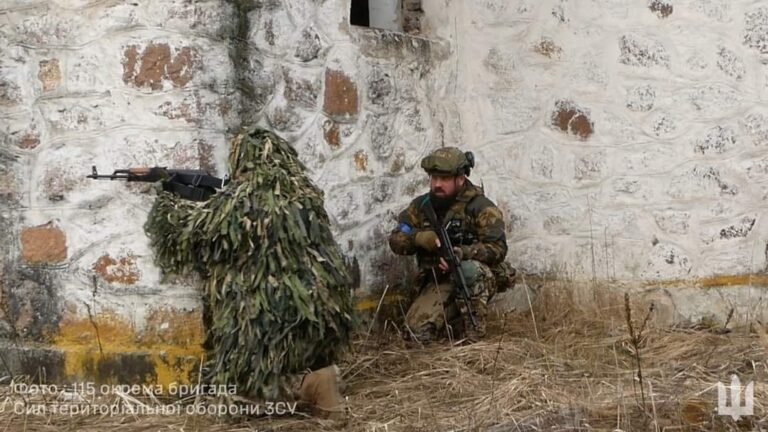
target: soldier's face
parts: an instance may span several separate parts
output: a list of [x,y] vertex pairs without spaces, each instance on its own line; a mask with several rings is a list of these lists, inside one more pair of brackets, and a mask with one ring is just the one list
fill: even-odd
[[465,179],[464,175],[457,176],[445,175],[438,175],[434,174],[430,176],[430,191],[436,196],[442,198],[446,198],[455,196],[459,188],[463,186]]

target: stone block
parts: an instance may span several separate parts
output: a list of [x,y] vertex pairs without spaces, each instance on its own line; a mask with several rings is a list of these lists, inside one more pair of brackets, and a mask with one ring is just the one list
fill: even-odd
[[126,285],[133,285],[140,279],[141,273],[136,263],[134,255],[126,255],[117,257],[113,257],[108,254],[103,254],[92,266],[93,271],[101,277],[105,281],[109,283],[114,283]]
[[324,109],[325,113],[336,120],[347,120],[357,116],[358,112],[358,93],[357,86],[351,78],[341,70],[327,69],[325,73]]
[[641,36],[630,34],[624,34],[619,39],[619,43],[620,55],[619,62],[629,66],[647,67],[660,66],[668,68],[670,64],[670,58],[664,46],[660,42],[640,37]]
[[651,11],[658,17],[663,19],[669,17],[673,12],[674,8],[671,0],[650,0],[648,6]]
[[194,77],[199,65],[199,55],[195,48],[187,46],[172,50],[168,43],[160,42],[151,42],[142,51],[138,45],[131,45],[124,48],[122,61],[123,69],[123,79],[124,83],[140,88],[148,88],[152,90],[162,90],[167,82],[173,87],[185,87]]
[[51,221],[46,224],[23,228],[21,232],[21,247],[22,259],[26,262],[32,264],[37,264],[56,263],[64,261],[67,257],[67,253],[66,234]]
[[603,177],[605,169],[607,166],[606,152],[602,151],[591,153],[579,158],[575,161],[574,172],[574,179],[581,181],[588,180],[597,180]]
[[539,54],[548,58],[553,59],[560,59],[563,53],[562,48],[555,43],[552,39],[547,38],[543,38],[534,45],[534,51]]
[[697,139],[694,145],[694,152],[702,154],[722,154],[736,146],[737,140],[736,132],[734,128],[730,126],[722,126],[718,125],[708,130],[704,136]]
[[360,172],[366,172],[368,169],[368,156],[364,150],[359,150],[353,155],[353,160],[356,170]]
[[312,27],[308,27],[302,30],[301,36],[298,41],[293,56],[303,62],[308,62],[317,59],[323,47],[321,39],[317,32]]
[[746,12],[745,17],[745,25],[743,37],[743,43],[747,46],[756,50],[763,55],[768,54],[768,7],[764,6]]
[[647,84],[643,85],[639,85],[632,88],[628,91],[625,104],[629,110],[637,112],[648,112],[653,108],[656,96],[656,90],[652,85]]
[[687,253],[681,248],[675,245],[664,243],[658,243],[651,248],[648,255],[645,269],[640,276],[647,280],[660,280],[685,278],[690,274],[692,267],[691,261]]
[[286,69],[283,74],[285,84],[283,94],[284,98],[291,104],[295,104],[304,108],[311,109],[316,107],[320,89],[320,83],[316,80],[311,80],[296,76]]
[[62,79],[62,76],[59,64],[59,60],[54,58],[54,59],[40,61],[39,64],[38,78],[42,86],[43,91],[45,92],[53,90],[59,85]]
[[340,136],[340,130],[338,124],[337,124],[331,120],[325,120],[323,124],[323,133],[326,143],[334,150],[339,149],[341,145]]
[[691,213],[686,211],[666,210],[654,211],[653,214],[654,219],[658,227],[664,232],[668,234],[687,234],[689,230],[690,226]]
[[746,74],[746,67],[742,58],[734,51],[724,47],[720,47],[718,53],[717,66],[724,74],[737,80],[743,79]]
[[555,103],[555,108],[550,117],[550,125],[557,130],[573,135],[582,140],[588,139],[594,132],[594,125],[590,117],[590,112],[586,109],[568,100],[560,100]]

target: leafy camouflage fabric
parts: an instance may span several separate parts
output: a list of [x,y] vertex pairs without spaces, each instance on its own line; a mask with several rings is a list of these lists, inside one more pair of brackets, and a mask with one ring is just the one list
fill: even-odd
[[323,192],[310,181],[294,149],[285,141],[271,132],[256,129],[238,135],[233,141],[230,154],[230,183],[207,202],[199,203],[183,200],[169,193],[162,193],[157,198],[145,227],[155,251],[157,264],[166,273],[198,272],[204,280],[205,319],[208,323],[206,347],[209,352],[204,380],[215,385],[237,385],[238,393],[274,401],[284,394],[286,386],[292,386],[288,377],[305,369],[329,366],[348,345],[354,321],[349,275],[330,231],[329,219],[323,205]]

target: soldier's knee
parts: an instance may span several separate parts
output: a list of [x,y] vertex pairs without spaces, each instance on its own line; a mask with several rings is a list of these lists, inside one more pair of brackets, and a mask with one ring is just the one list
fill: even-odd
[[410,328],[415,328],[420,327],[425,324],[429,322],[429,317],[428,315],[416,310],[412,307],[406,314],[405,319],[405,324]]
[[478,261],[472,260],[462,261],[462,270],[470,292],[470,296],[475,297],[483,298],[487,300],[495,293],[495,284],[493,274],[490,268],[486,265]]

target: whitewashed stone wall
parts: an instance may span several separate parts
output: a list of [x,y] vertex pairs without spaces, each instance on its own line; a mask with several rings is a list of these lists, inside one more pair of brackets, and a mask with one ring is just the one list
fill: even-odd
[[425,189],[427,177],[419,167],[421,158],[444,141],[444,114],[440,112],[439,93],[446,83],[436,82],[437,72],[448,59],[449,47],[445,41],[416,38],[397,33],[348,25],[349,3],[343,0],[322,1],[275,2],[253,10],[249,15],[249,41],[254,49],[249,58],[262,67],[254,86],[266,89],[267,96],[259,123],[271,128],[294,143],[316,182],[326,193],[326,204],[337,240],[345,254],[358,257],[361,269],[363,292],[383,288],[386,281],[385,273],[393,267],[393,256],[388,249],[386,238],[393,225],[394,215],[414,196]]
[[46,2],[4,1],[0,7],[0,132],[2,210],[3,272],[3,333],[34,339],[55,336],[60,320],[111,312],[140,327],[151,310],[163,307],[187,310],[198,308],[198,297],[189,284],[161,283],[142,227],[153,198],[143,185],[127,185],[116,182],[96,182],[85,178],[94,164],[105,174],[119,167],[136,166],[204,167],[224,174],[227,129],[237,125],[238,100],[228,50],[235,9],[219,1],[97,2],[63,0]]
[[[674,280],[690,286],[705,278],[712,288],[702,307],[721,310],[742,301],[762,304],[738,289],[764,283],[768,237],[762,215],[768,195],[768,105],[768,7],[754,1],[504,0],[423,0],[420,37],[348,26],[349,4],[346,0],[102,2],[63,0],[42,3],[13,0],[0,5],[0,181],[2,248],[5,260],[4,285],[15,303],[5,321],[35,336],[69,313],[83,315],[87,306],[114,310],[140,326],[152,305],[197,308],[196,294],[189,281],[160,282],[142,227],[153,196],[140,187],[84,179],[93,163],[103,171],[130,165],[200,166],[224,175],[227,139],[242,124],[266,125],[294,143],[318,184],[324,189],[335,232],[344,252],[360,259],[364,291],[383,288],[396,262],[384,242],[396,213],[427,186],[418,164],[423,156],[440,145],[459,145],[476,153],[478,165],[472,176],[502,208],[507,218],[511,262],[527,274],[667,287]],[[695,313],[701,306],[683,299],[701,292],[669,289],[664,294],[680,314]],[[720,291],[717,276],[742,287]]]
[[663,280],[756,272],[765,267],[767,226],[761,222],[766,203],[766,174],[759,168],[767,154],[761,133],[766,106],[765,40],[768,36],[768,10],[758,2],[694,1],[558,1],[504,1],[452,2],[447,10],[426,10],[437,33],[451,40],[458,57],[454,71],[457,81],[453,98],[461,118],[463,138],[477,151],[480,163],[477,173],[508,213],[513,243],[511,259],[520,267],[536,273],[565,265],[578,274],[610,279]]
[[663,287],[680,280],[682,286],[712,287],[707,289],[662,289],[660,296],[681,314],[692,316],[714,310],[725,314],[731,306],[739,312],[763,313],[763,290],[752,288],[765,285],[768,226],[764,221],[768,188],[765,122],[768,111],[768,7],[763,2],[714,0],[669,1],[583,0],[528,1],[485,0],[474,2],[424,1],[427,32],[451,41],[451,66],[443,72],[449,87],[446,99],[458,114],[462,138],[478,154],[477,178],[482,178],[490,195],[502,205],[510,226],[510,261],[528,273],[567,276],[574,279],[623,282],[634,287]]
[[[344,252],[360,259],[364,292],[378,284],[378,269],[390,259],[381,246],[394,211],[402,204],[402,199],[423,189],[425,177],[413,167],[443,136],[430,101],[433,68],[450,53],[447,44],[348,26],[349,4],[345,1],[210,1],[94,2],[71,0],[32,2],[17,0],[0,5],[0,137],[3,258],[3,303],[0,335],[35,340],[49,339],[68,325],[108,312],[141,331],[160,307],[185,312],[200,307],[193,280],[162,281],[143,230],[154,192],[142,185],[86,180],[92,164],[104,172],[127,166],[161,166],[208,169],[219,175],[226,175],[227,140],[241,126],[257,124],[271,128],[295,144],[315,180],[327,193],[327,206]],[[160,333],[174,323],[159,322]]]

